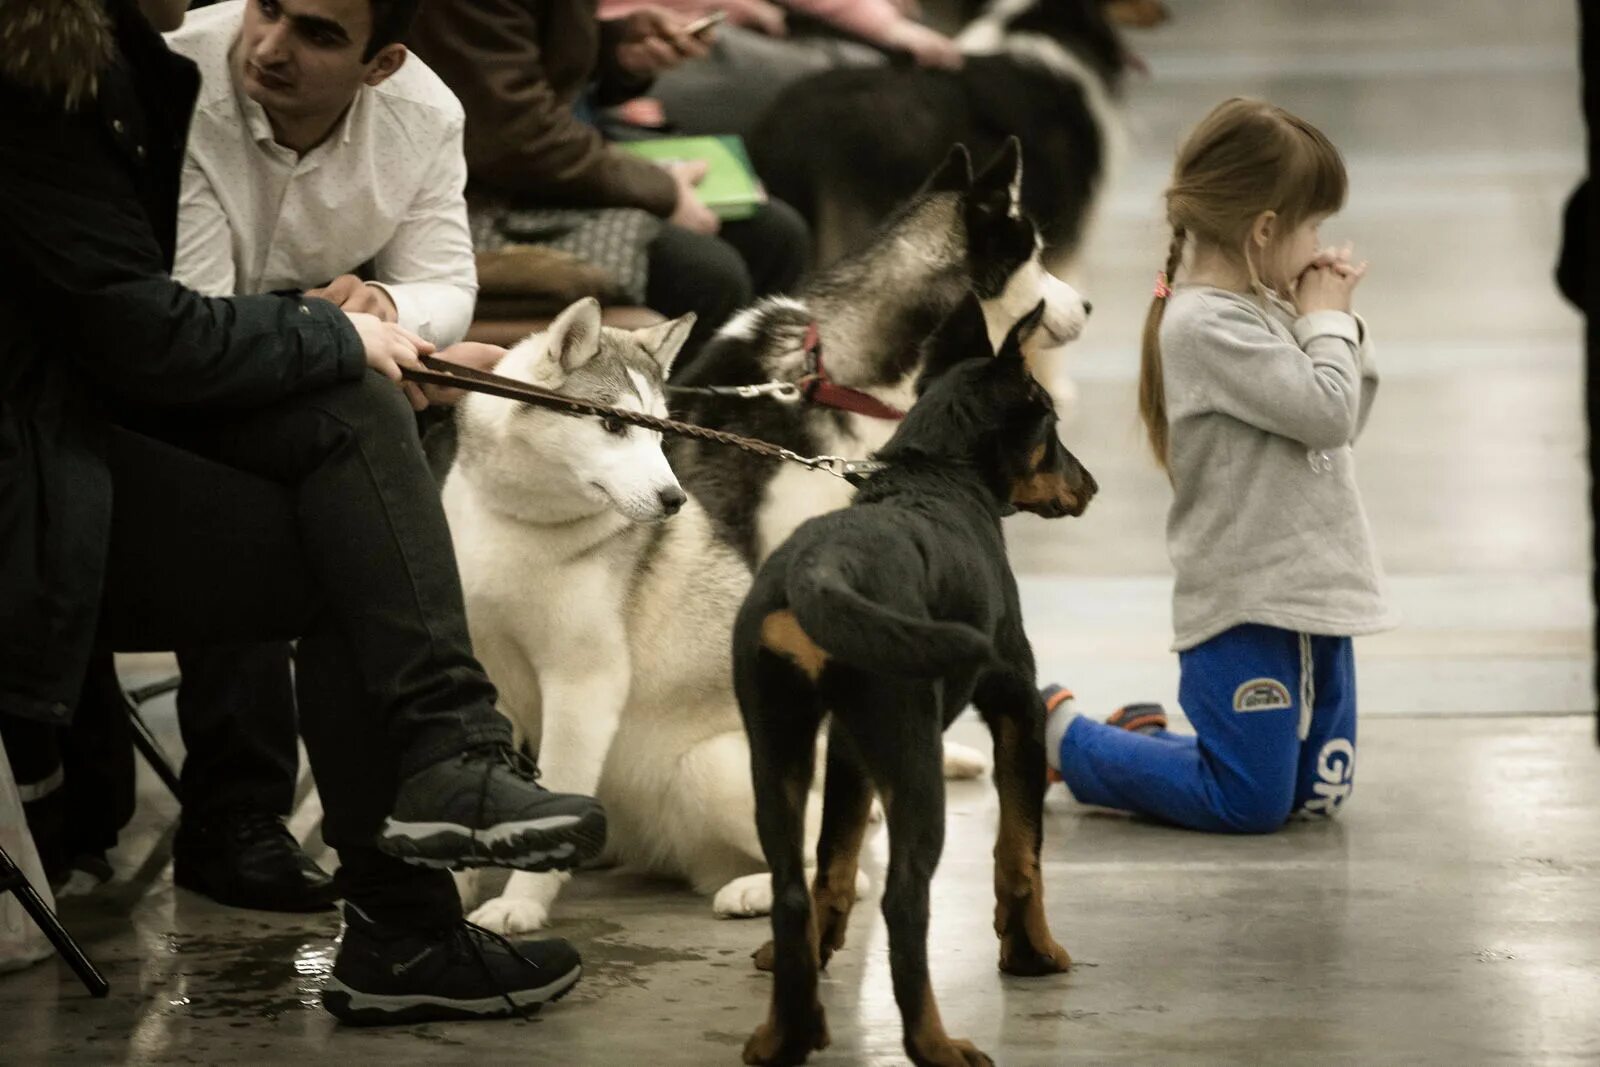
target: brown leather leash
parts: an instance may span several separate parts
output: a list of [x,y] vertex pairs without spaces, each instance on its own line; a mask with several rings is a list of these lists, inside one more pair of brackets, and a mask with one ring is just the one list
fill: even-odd
[[662,433],[708,441],[768,458],[796,463],[809,469],[822,471],[855,483],[887,466],[876,460],[853,460],[838,456],[805,456],[770,442],[578,398],[430,356],[421,356],[421,361],[426,369],[402,368],[402,376],[409,381],[476,392],[531,404],[575,416],[589,416],[626,423]]

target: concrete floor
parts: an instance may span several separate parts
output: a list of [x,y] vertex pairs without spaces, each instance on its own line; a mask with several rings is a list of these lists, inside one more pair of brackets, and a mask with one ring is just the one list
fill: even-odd
[[[1083,401],[1072,444],[1105,488],[1088,515],[1074,522],[1017,521],[1011,533],[1032,632],[1045,673],[1068,681],[1091,712],[1137,697],[1173,698],[1163,526],[1167,487],[1141,453],[1133,403],[1138,323],[1165,248],[1156,199],[1179,136],[1214,100],[1239,91],[1264,95],[1317,121],[1344,151],[1353,177],[1350,207],[1324,232],[1353,238],[1374,269],[1357,298],[1376,335],[1386,383],[1359,454],[1368,506],[1407,626],[1358,644],[1364,721],[1358,793],[1337,824],[1296,824],[1271,838],[1231,839],[1184,833],[1051,800],[1044,868],[1052,925],[1078,964],[1069,977],[1018,981],[996,973],[988,863],[996,805],[986,782],[952,786],[946,855],[935,885],[932,973],[948,1026],[1011,1066],[1081,1063],[1600,1063],[1600,753],[1594,747],[1589,672],[1578,321],[1548,284],[1561,201],[1582,167],[1573,4],[1467,0],[1213,3],[1173,0],[1174,24],[1134,40],[1155,76],[1131,87],[1131,148],[1079,277],[1097,309],[1076,365]],[[346,1063],[729,1064],[764,1011],[769,982],[748,963],[766,924],[713,921],[707,903],[679,888],[612,871],[583,876],[561,900],[556,930],[583,948],[588,977],[573,995],[534,1021],[342,1032],[315,1005],[315,987],[332,962],[336,922],[226,910],[171,886],[169,858],[175,803],[148,779],[111,887],[94,899],[64,901],[63,914],[114,983],[110,1000],[94,1002],[53,962],[0,980],[0,1063]],[[835,1045],[812,1062],[836,1066],[903,1063],[874,892],[823,985]],[[319,809],[313,794],[291,822],[315,846]],[[167,670],[163,662],[129,661],[130,683]],[[156,706],[157,727],[173,738],[169,704]],[[982,742],[982,729],[961,722],[962,739]],[[867,869],[881,876],[881,840]]]

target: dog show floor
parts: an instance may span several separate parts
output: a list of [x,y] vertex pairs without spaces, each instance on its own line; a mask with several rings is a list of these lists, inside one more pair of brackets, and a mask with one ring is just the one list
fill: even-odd
[[[1600,896],[1600,784],[1590,722],[1569,718],[1380,719],[1363,728],[1360,788],[1339,822],[1297,823],[1271,837],[1227,838],[1188,833],[1081,808],[1055,789],[1048,806],[1043,870],[1052,929],[1076,961],[1070,975],[1037,979],[1004,978],[995,969],[990,862],[997,806],[988,782],[951,783],[947,847],[935,883],[930,955],[935,987],[949,1032],[971,1038],[1005,1067],[1111,1063],[1579,1064],[1600,1060]],[[94,1002],[56,962],[0,979],[0,1063],[252,1063],[632,1065],[737,1065],[743,1041],[765,1014],[770,978],[753,970],[749,954],[767,937],[765,920],[716,921],[706,901],[676,887],[613,871],[581,875],[560,899],[556,932],[579,943],[587,971],[576,991],[532,1020],[344,1030],[316,1006],[315,989],[332,962],[337,920],[228,910],[173,886],[164,868],[173,803],[152,784],[123,856],[135,864],[102,899],[66,901],[62,913],[112,982],[111,998]],[[885,931],[876,907],[882,860],[881,838],[866,866],[874,882],[820,988],[834,1044],[810,1061],[820,1067],[902,1064],[899,1019],[890,990]],[[982,744],[982,727],[960,723],[960,739]]]
[[[1373,330],[1384,383],[1357,454],[1367,507],[1405,625],[1356,644],[1363,720],[1355,795],[1336,822],[1298,823],[1265,838],[1188,833],[1082,807],[1052,788],[1043,855],[1048,917],[1077,964],[1068,976],[1018,980],[997,973],[990,857],[998,807],[989,781],[950,783],[947,844],[933,891],[932,976],[946,1025],[1010,1067],[1071,1063],[1572,1064],[1600,1061],[1600,757],[1592,715],[1580,323],[1551,285],[1562,201],[1583,169],[1574,4],[1460,0],[1327,4],[1169,0],[1173,22],[1129,39],[1153,73],[1128,85],[1129,148],[1074,282],[1095,302],[1095,316],[1071,360],[1081,399],[1066,438],[1103,488],[1082,520],[1017,519],[1008,531],[1042,675],[1068,684],[1091,716],[1133,700],[1176,701],[1163,530],[1168,487],[1144,454],[1134,404],[1139,326],[1166,247],[1158,199],[1178,137],[1218,99],[1238,92],[1266,96],[1317,123],[1344,152],[1352,177],[1349,208],[1322,229],[1373,262],[1356,302]],[[748,957],[766,938],[766,920],[720,921],[686,888],[617,871],[585,872],[560,897],[552,931],[577,943],[587,970],[574,994],[528,1021],[342,1030],[317,1006],[316,989],[332,964],[338,920],[230,910],[172,886],[170,852],[178,805],[143,767],[139,811],[115,855],[116,879],[94,896],[62,901],[62,916],[112,982],[111,997],[93,1001],[56,960],[0,978],[0,1063],[469,1063],[643,1067],[738,1063],[743,1041],[765,1015],[770,984]],[[874,882],[821,986],[833,1045],[810,1060],[821,1067],[903,1064],[878,901],[884,849],[876,836],[866,866]],[[319,803],[311,792],[290,824],[321,855]],[[180,752],[170,696],[149,705],[148,716],[170,751]],[[171,673],[171,660],[143,657],[123,662],[130,687]],[[987,747],[981,726],[963,719],[956,738]]]

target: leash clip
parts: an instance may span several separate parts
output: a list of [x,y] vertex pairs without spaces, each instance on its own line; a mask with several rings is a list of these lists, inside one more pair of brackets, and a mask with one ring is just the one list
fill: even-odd
[[797,403],[802,397],[801,389],[794,383],[775,381],[756,385],[742,385],[733,387],[734,394],[743,399],[759,399],[765,397],[770,397],[782,403]]
[[887,464],[873,460],[852,460],[840,456],[824,455],[799,459],[804,465],[814,470],[819,470],[849,481],[856,482],[883,469]]

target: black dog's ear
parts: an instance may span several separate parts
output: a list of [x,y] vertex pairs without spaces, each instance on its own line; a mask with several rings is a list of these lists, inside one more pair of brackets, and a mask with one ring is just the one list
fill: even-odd
[[971,156],[964,144],[954,143],[944,160],[926,180],[921,191],[925,193],[950,192],[964,193],[972,187],[973,177]]
[[931,383],[955,365],[965,360],[981,356],[992,356],[985,317],[977,296],[969,291],[958,305],[924,342],[924,366],[916,384],[916,391],[919,397]]
[[1042,320],[1046,306],[1045,301],[1041,300],[1026,314],[1012,326],[1003,342],[997,357],[1001,359],[1013,359],[1019,362],[1023,361],[1023,346],[1037,329]]
[[1015,216],[1021,213],[1021,192],[1023,163],[1019,138],[1013,135],[1008,137],[1000,150],[984,167],[973,180],[973,190],[983,198],[986,203],[1005,204],[1008,214]]

